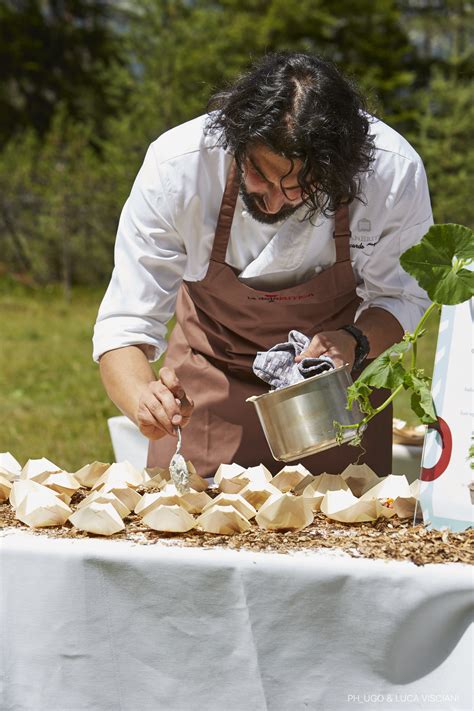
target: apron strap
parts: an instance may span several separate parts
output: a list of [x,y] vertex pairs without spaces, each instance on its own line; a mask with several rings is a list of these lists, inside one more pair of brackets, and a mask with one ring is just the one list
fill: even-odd
[[240,185],[239,174],[234,158],[231,163],[222,200],[210,259],[219,263],[225,263],[228,242],[229,242],[234,212]]
[[350,227],[348,202],[340,205],[335,214],[335,228],[333,234],[336,247],[336,263],[350,261],[350,240],[351,234]]

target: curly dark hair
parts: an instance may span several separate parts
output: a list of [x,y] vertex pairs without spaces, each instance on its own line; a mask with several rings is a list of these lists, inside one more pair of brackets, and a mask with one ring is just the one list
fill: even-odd
[[369,170],[373,157],[373,138],[369,133],[370,116],[366,112],[364,99],[353,83],[343,76],[332,63],[319,57],[301,53],[282,52],[266,55],[247,72],[225,89],[212,96],[208,105],[209,116],[206,125],[206,133],[219,135],[217,144],[233,152],[239,167],[251,145],[263,144],[274,152],[290,160],[300,159],[303,164],[297,180],[303,192],[303,201],[307,208],[305,218],[311,219],[319,212],[326,216],[332,215],[341,203],[358,198],[360,174]]

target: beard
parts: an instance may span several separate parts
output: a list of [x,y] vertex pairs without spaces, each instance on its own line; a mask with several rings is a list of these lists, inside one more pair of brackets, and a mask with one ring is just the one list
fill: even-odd
[[246,188],[243,180],[240,185],[240,195],[249,214],[257,221],[264,224],[275,224],[283,221],[290,217],[302,205],[290,206],[292,205],[283,206],[278,212],[270,214],[262,210],[260,206],[264,204],[260,195],[256,193],[249,193]]

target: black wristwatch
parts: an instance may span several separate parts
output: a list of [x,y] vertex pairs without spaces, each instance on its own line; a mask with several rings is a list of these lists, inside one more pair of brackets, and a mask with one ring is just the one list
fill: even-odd
[[364,335],[360,329],[353,325],[345,325],[339,330],[344,330],[351,334],[356,341],[355,358],[353,366],[353,370],[358,370],[369,354],[370,346],[368,338]]

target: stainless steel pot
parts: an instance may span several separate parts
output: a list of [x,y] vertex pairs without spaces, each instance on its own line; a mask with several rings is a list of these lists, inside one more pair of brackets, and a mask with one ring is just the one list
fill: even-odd
[[[355,425],[364,417],[356,404],[350,410],[346,410],[347,400],[347,389],[352,383],[348,365],[346,365],[312,377],[290,386],[269,392],[263,395],[250,397],[246,401],[254,404],[262,427],[273,457],[286,462],[309,456],[337,445],[333,421],[346,425]],[[344,441],[351,439],[356,432],[355,428],[344,430]]]

